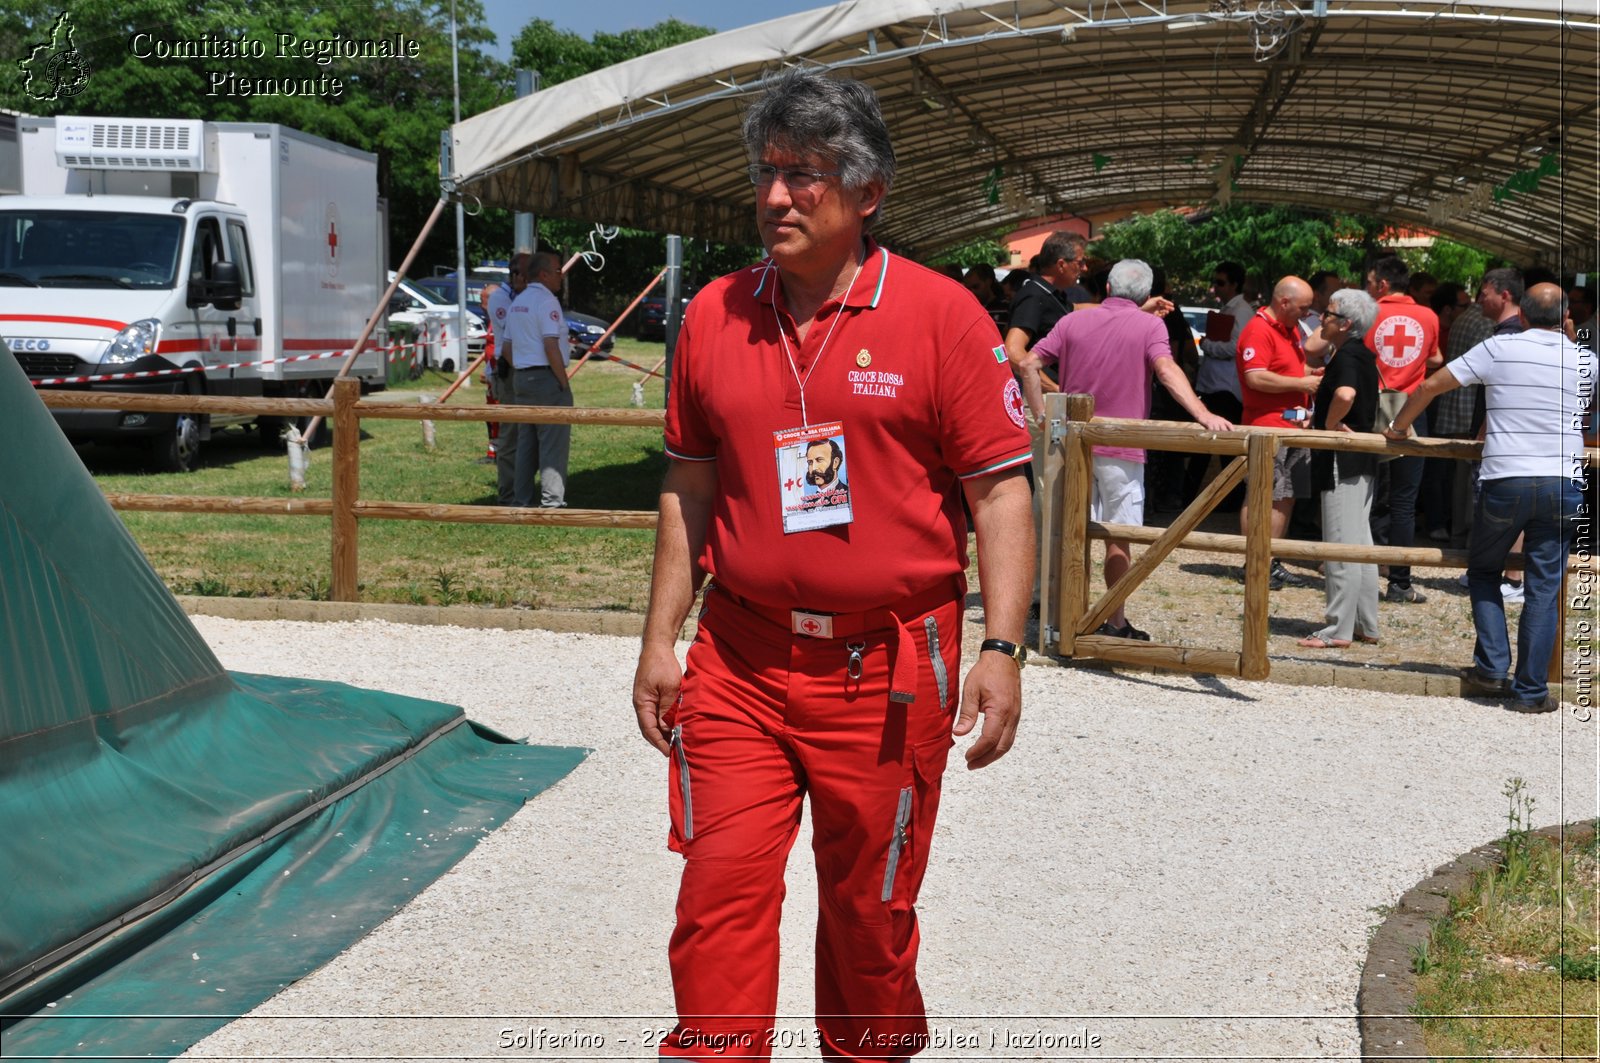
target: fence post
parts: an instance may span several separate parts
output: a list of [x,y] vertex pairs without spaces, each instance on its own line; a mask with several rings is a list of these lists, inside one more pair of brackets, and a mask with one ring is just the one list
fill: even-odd
[[1037,651],[1043,653],[1057,653],[1056,640],[1051,638],[1051,632],[1061,632],[1060,607],[1060,570],[1063,505],[1062,487],[1065,475],[1063,442],[1067,415],[1067,396],[1057,393],[1044,395],[1045,411],[1043,421],[1032,428],[1041,435],[1034,443],[1035,464],[1033,470],[1034,505],[1037,531],[1037,593],[1039,604]]
[[1241,661],[1241,677],[1258,681],[1267,678],[1270,670],[1267,649],[1270,597],[1269,582],[1272,553],[1272,503],[1273,469],[1277,443],[1276,435],[1269,431],[1251,432],[1247,442],[1247,490],[1248,522],[1245,530],[1244,603]]
[[359,419],[354,407],[360,396],[359,380],[346,377],[335,382],[334,393],[332,488],[331,568],[330,601],[358,601],[358,527],[354,506],[359,497]]
[[1064,468],[1060,483],[1061,511],[1059,538],[1060,546],[1054,567],[1060,575],[1056,611],[1060,628],[1058,652],[1063,656],[1072,656],[1078,627],[1088,603],[1089,565],[1087,527],[1092,479],[1090,448],[1083,438],[1082,425],[1093,418],[1094,398],[1088,394],[1062,396],[1066,419],[1063,443]]

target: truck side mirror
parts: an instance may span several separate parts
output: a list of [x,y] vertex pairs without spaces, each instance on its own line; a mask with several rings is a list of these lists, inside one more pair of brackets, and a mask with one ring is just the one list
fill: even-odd
[[403,291],[398,291],[391,296],[389,303],[389,313],[392,314],[404,312],[411,308],[412,299]]
[[209,301],[219,310],[238,310],[242,302],[242,285],[238,265],[231,262],[220,261],[213,264],[212,275],[209,285]]

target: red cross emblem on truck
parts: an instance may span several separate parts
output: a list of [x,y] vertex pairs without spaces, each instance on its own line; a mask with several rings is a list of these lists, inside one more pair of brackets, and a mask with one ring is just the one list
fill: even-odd
[[337,255],[338,238],[336,230],[336,222],[330,218],[327,240],[330,253],[330,257],[336,259]]

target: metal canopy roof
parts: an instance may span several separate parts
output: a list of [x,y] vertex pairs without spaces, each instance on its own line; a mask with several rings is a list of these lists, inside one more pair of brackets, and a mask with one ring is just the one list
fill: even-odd
[[1084,0],[854,0],[705,38],[585,75],[453,126],[453,182],[464,194],[494,205],[731,242],[758,243],[737,122],[763,77],[794,63],[826,68],[866,81],[878,90],[898,155],[898,177],[874,230],[900,250],[921,254],[1033,218],[1235,200],[1365,212],[1474,244],[1512,258],[1594,268],[1600,206],[1600,0],[1501,0],[1475,4],[1417,0],[1318,0],[1306,9],[1264,0],[1097,3]]

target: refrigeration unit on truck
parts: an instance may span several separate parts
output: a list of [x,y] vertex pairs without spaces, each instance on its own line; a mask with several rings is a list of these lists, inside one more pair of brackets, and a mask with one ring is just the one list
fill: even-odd
[[[40,387],[125,392],[322,398],[384,289],[376,156],[275,124],[59,116],[18,119],[22,194],[0,197],[0,335],[32,380],[67,380]],[[74,442],[138,439],[152,445],[159,466],[187,470],[213,427],[255,420],[265,442],[275,441],[282,424],[274,418],[55,409],[56,420]],[[383,388],[387,378],[386,353],[369,345],[351,370],[367,390]],[[158,370],[189,370],[140,379],[80,379]],[[341,357],[305,358],[336,351]]]

